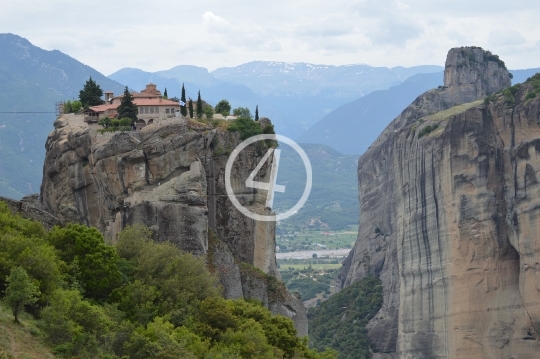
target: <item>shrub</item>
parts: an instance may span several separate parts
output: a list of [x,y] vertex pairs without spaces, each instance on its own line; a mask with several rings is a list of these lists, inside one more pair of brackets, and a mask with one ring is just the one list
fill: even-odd
[[244,140],[250,137],[257,135],[262,134],[262,130],[258,123],[247,117],[240,117],[235,120],[229,125],[228,130],[232,132],[236,132],[240,133],[241,140]]
[[419,133],[418,136],[418,138],[420,138],[430,133],[436,129],[438,128],[438,124],[434,124],[432,125],[428,125],[423,128],[422,129]]

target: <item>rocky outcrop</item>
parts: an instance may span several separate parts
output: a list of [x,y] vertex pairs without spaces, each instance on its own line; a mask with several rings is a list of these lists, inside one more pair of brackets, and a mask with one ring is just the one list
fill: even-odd
[[384,288],[384,305],[367,327],[377,352],[374,358],[535,358],[540,349],[540,203],[540,106],[539,91],[529,82],[492,95],[510,84],[510,78],[503,62],[493,55],[478,48],[459,48],[450,50],[446,64],[445,87],[429,91],[418,98],[392,122],[359,160],[358,171],[361,212],[358,239],[340,274],[342,288],[370,273],[380,277]]
[[[91,128],[79,116],[65,115],[55,122],[55,130],[49,135],[46,145],[47,150],[40,199],[46,210],[65,221],[74,221],[98,227],[112,243],[124,227],[141,222],[151,229],[155,241],[171,241],[184,251],[207,256],[209,264],[220,276],[227,299],[247,297],[246,284],[240,274],[240,266],[245,262],[273,278],[279,277],[275,259],[275,222],[257,222],[246,217],[235,208],[227,197],[224,178],[224,171],[228,156],[232,149],[241,142],[239,134],[193,121],[176,118],[145,127],[140,131],[129,131],[102,134]],[[231,183],[239,201],[247,208],[256,213],[270,213],[264,206],[266,194],[244,186],[244,181],[264,155],[254,144],[239,154],[231,174]],[[300,335],[308,334],[305,310],[296,298],[288,294],[278,298],[271,295],[271,289],[261,283],[269,299],[265,303],[275,313],[286,313],[295,321]],[[268,181],[269,175],[266,164],[259,173],[259,181]],[[210,252],[209,233],[220,241]],[[293,311],[289,302],[296,302]]]

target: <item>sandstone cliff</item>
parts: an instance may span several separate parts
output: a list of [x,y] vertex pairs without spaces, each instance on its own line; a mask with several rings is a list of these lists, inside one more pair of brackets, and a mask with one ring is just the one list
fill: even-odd
[[[300,335],[307,335],[307,322],[304,307],[298,299],[288,294],[280,282],[275,259],[275,223],[254,221],[241,214],[228,199],[225,187],[224,171],[229,152],[241,142],[239,134],[192,121],[173,119],[147,126],[140,131],[132,131],[100,134],[75,115],[64,115],[55,122],[55,130],[48,136],[40,200],[46,210],[64,221],[75,221],[99,228],[110,241],[114,241],[118,233],[127,225],[142,223],[152,229],[155,241],[171,241],[184,251],[207,256],[209,266],[219,274],[227,298],[255,298],[260,300],[275,313],[286,315],[294,320]],[[264,154],[254,146],[250,146],[236,159],[231,178],[235,193],[244,206],[257,213],[269,212],[264,207],[266,193],[243,187],[243,182],[253,170]],[[260,173],[260,181],[268,181],[269,174],[265,165]]]
[[384,305],[367,327],[378,352],[374,358],[534,358],[540,351],[540,211],[540,79],[509,88],[498,94],[494,93],[510,86],[509,74],[501,60],[479,48],[458,48],[450,50],[446,64],[444,87],[429,91],[419,97],[392,122],[359,160],[358,171],[361,212],[358,239],[340,274],[342,288],[370,273],[380,277],[384,288]]

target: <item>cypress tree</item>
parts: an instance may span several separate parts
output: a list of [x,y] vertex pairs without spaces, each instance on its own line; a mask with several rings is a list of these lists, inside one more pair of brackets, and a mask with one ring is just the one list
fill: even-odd
[[130,118],[134,122],[137,120],[138,108],[133,102],[133,98],[126,85],[123,97],[122,96],[121,102],[117,109],[118,113],[118,119],[126,118]]
[[193,118],[193,102],[191,98],[189,98],[188,106],[189,108],[189,114],[190,118]]
[[258,121],[259,119],[258,109],[258,105],[256,105],[255,116],[255,121]]
[[198,96],[196,106],[196,113],[198,118],[201,118],[204,112],[203,111],[202,99],[201,98],[200,91],[199,89]]
[[163,96],[164,99],[168,99],[167,89],[165,88]]
[[[182,86],[181,96],[181,100],[184,104],[187,102],[186,99],[186,95],[184,86],[184,82]],[[187,110],[185,105],[180,107],[181,111],[181,113],[184,117],[187,116]],[[192,117],[192,115],[189,116]]]

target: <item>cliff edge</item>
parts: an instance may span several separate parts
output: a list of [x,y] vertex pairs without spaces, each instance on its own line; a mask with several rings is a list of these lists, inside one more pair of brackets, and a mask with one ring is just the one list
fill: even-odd
[[[84,122],[81,116],[63,115],[55,123],[46,143],[46,153],[40,199],[45,210],[65,222],[78,222],[99,228],[109,241],[114,242],[119,232],[128,225],[142,223],[151,229],[155,241],[170,241],[183,250],[206,257],[210,268],[220,276],[226,298],[256,298],[275,313],[283,314],[294,320],[300,336],[308,335],[305,309],[299,300],[287,292],[279,279],[275,258],[275,223],[254,221],[246,217],[235,208],[228,198],[225,187],[224,172],[229,152],[241,142],[239,134],[190,120],[175,118],[144,127],[141,131],[107,132],[101,133]],[[243,186],[244,180],[254,169],[264,154],[255,146],[250,146],[238,156],[231,174],[231,182],[238,198],[245,207],[256,213],[270,213],[264,206],[266,194]],[[269,172],[266,164],[259,173],[259,180],[268,182]],[[260,126],[267,124],[268,120],[261,119]]]
[[450,49],[446,63],[444,86],[422,94],[392,122],[359,160],[358,173],[361,210],[358,239],[339,276],[342,288],[367,275],[380,276],[384,289],[384,305],[368,325],[369,336],[374,344],[375,358],[515,358],[537,357],[540,347],[540,189],[538,180],[540,172],[540,75],[521,85],[510,87],[510,76],[503,62],[495,55],[476,47]]

